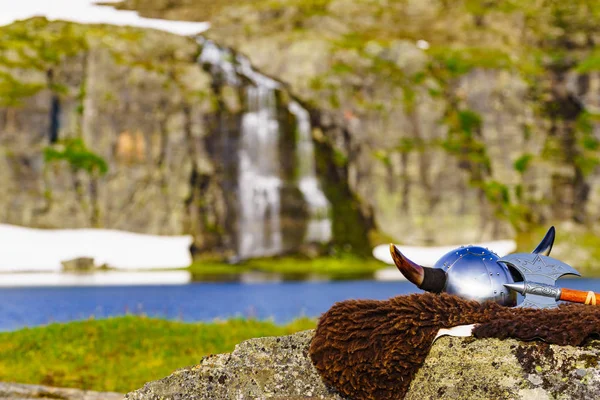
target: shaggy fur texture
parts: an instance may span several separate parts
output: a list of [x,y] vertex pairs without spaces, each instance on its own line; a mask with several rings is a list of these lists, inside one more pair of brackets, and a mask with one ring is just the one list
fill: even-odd
[[446,294],[426,293],[395,297],[385,301],[353,300],[337,303],[321,317],[310,350],[311,359],[324,380],[350,399],[402,399],[406,393],[413,377],[424,361],[439,329],[468,324],[478,324],[473,333],[476,338],[515,338],[525,340],[541,339],[549,343],[564,345],[580,345],[592,336],[600,334],[600,307],[570,304],[551,310],[509,308],[493,303],[482,304]]

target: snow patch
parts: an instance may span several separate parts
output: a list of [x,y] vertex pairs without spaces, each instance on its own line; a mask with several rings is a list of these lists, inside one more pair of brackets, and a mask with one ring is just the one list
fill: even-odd
[[[211,24],[207,22],[198,22],[178,21],[146,18],[139,16],[137,12],[131,11],[118,10],[109,6],[100,6],[89,0],[20,0],[16,1],[0,0],[0,26],[8,25],[18,20],[22,20],[38,16],[43,16],[50,20],[60,20],[86,24],[107,24],[155,29],[165,31],[184,36],[196,35],[207,30]],[[112,0],[102,2],[116,2]]]
[[[408,258],[419,265],[431,267],[444,255],[449,252],[460,247],[460,245],[442,246],[435,247],[421,246],[409,246],[397,245],[398,249]],[[495,241],[476,243],[471,245],[483,247],[495,252],[500,258],[516,250],[516,242],[513,240],[500,240]],[[376,246],[373,250],[372,254],[377,259],[391,265],[394,265],[390,252],[389,244]]]
[[5,273],[0,276],[0,287],[56,287],[67,286],[71,287],[76,286],[121,286],[144,285],[184,285],[191,282],[191,275],[189,271],[164,271],[142,272],[100,271],[92,273],[67,273],[49,272],[27,273]]
[[107,265],[113,268],[126,270],[168,268],[181,268],[189,266],[192,261],[190,249],[193,240],[191,236],[161,236],[102,229],[79,229],[49,230],[29,228],[0,224],[0,272],[14,272],[33,271],[58,272],[63,270],[61,262],[81,257],[92,257],[96,265]]

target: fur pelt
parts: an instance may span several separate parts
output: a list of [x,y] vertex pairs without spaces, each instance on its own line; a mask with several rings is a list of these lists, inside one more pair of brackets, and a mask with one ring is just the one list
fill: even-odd
[[309,352],[313,363],[324,380],[344,395],[352,399],[403,399],[415,374],[423,363],[439,329],[468,324],[478,324],[473,331],[474,336],[480,338],[514,338],[524,340],[540,339],[553,344],[568,345],[580,345],[593,336],[600,334],[600,307],[570,304],[547,310],[504,307],[490,302],[482,304],[446,294],[423,293],[396,297],[385,301],[363,300],[351,300],[337,303],[320,318]]

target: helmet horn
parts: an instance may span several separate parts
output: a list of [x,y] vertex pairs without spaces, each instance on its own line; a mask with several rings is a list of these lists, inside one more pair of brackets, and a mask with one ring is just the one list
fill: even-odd
[[532,253],[537,254],[541,254],[547,256],[550,254],[555,238],[555,229],[552,225],[542,240],[535,249]]
[[438,268],[431,268],[422,266],[415,263],[402,254],[398,248],[393,244],[390,243],[390,251],[395,264],[401,273],[411,282],[421,289],[429,292],[438,293],[442,292],[446,284],[447,278],[446,272]]

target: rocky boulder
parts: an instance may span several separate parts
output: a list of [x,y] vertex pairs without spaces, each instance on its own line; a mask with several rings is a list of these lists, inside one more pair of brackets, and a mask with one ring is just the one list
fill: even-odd
[[262,398],[285,399],[304,399],[308,398],[338,400],[342,398],[322,382],[308,355],[308,348],[314,332],[311,330],[284,337],[270,337],[253,339],[240,343],[231,354],[210,355],[201,361],[199,365],[182,369],[161,380],[148,383],[142,388],[125,396],[128,400],[173,399],[193,398],[198,399],[258,399]]
[[[425,363],[414,378],[406,399],[434,398],[439,399],[543,399],[598,398],[600,394],[600,344],[596,341],[585,347],[556,346],[538,342],[523,342],[515,340],[508,340],[441,337],[434,345]],[[232,353],[206,357],[198,365],[182,369],[161,380],[148,383],[142,388],[126,395],[128,400],[179,399],[187,398],[202,399],[342,399],[333,389],[324,384],[308,356],[308,347],[315,331],[304,331],[290,336],[258,338],[239,343]]]

